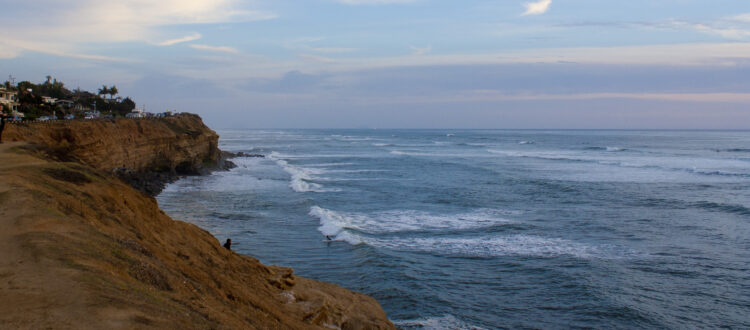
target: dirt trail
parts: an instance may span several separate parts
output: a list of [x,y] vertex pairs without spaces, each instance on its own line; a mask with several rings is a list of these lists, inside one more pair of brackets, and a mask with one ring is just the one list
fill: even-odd
[[[31,156],[12,152],[11,150],[25,143],[0,143],[0,291],[3,297],[0,301],[0,323],[12,328],[53,326],[64,327],[72,325],[72,321],[82,316],[89,299],[73,278],[75,271],[61,267],[47,258],[35,248],[47,239],[42,232],[53,233],[63,231],[66,226],[57,220],[45,216],[27,202],[33,198],[17,182],[17,172],[44,165],[46,162]],[[46,321],[54,318],[54,323]]]

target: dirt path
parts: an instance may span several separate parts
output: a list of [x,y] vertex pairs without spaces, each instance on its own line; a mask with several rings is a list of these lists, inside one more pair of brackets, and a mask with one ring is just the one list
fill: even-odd
[[[48,239],[44,231],[51,228],[53,232],[62,228],[52,219],[39,215],[32,205],[33,198],[19,181],[18,171],[45,164],[46,162],[30,156],[13,152],[13,148],[24,144],[20,142],[0,144],[0,291],[2,295],[0,302],[0,324],[5,328],[47,327],[66,328],[73,324],[68,321],[82,314],[73,310],[87,299],[81,295],[82,290],[74,289],[79,285],[71,278],[72,272],[61,267],[56,261],[46,258],[46,253],[39,251],[40,243]],[[62,312],[68,315],[49,315]]]

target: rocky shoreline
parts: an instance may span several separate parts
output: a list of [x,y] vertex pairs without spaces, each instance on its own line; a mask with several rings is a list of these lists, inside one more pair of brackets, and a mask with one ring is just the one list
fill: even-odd
[[226,250],[210,233],[191,224],[172,219],[163,212],[152,196],[166,182],[187,174],[200,174],[212,170],[231,167],[230,157],[262,157],[255,155],[221,153],[218,149],[218,135],[206,127],[197,115],[159,120],[124,120],[80,122],[65,126],[14,126],[4,138],[13,142],[0,145],[0,297],[0,328],[81,328],[294,329],[394,329],[376,299],[330,284],[295,276],[291,268],[263,265],[256,259]]

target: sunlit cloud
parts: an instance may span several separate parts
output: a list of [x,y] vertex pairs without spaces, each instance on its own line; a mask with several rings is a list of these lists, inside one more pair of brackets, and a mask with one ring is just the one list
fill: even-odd
[[191,35],[185,36],[181,38],[167,40],[160,42],[156,43],[156,45],[161,46],[169,46],[181,43],[194,41],[199,39],[203,36],[202,35],[198,33],[196,33]]
[[[156,42],[152,41],[160,36],[162,27],[173,25],[185,25],[255,21],[276,18],[274,13],[252,10],[234,0],[196,0],[190,1],[174,0],[154,1],[135,0],[109,1],[87,0],[71,0],[62,5],[52,0],[42,0],[50,3],[37,5],[39,9],[34,16],[9,14],[5,19],[6,27],[2,30],[15,38],[3,40],[13,49],[19,49],[19,52],[5,52],[17,56],[24,51],[40,51],[51,54],[64,50],[75,53],[78,48],[82,49],[93,43],[143,42],[154,45],[167,46],[199,39],[201,35],[196,33],[180,38]],[[32,49],[24,46],[20,40],[33,42],[48,47]]]
[[535,2],[529,2],[522,5],[527,9],[521,16],[532,15],[537,15],[546,13],[549,10],[552,0],[540,0]]

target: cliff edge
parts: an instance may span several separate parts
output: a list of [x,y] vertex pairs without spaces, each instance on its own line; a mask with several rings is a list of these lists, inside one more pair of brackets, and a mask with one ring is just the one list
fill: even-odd
[[[140,328],[299,329],[330,328],[353,329],[392,329],[393,325],[374,298],[333,285],[296,276],[290,268],[262,265],[258,260],[226,250],[212,235],[196,226],[172,219],[159,209],[154,199],[134,189],[111,175],[111,167],[157,165],[177,171],[187,162],[196,169],[218,153],[214,132],[206,130],[194,135],[195,149],[144,121],[90,122],[103,133],[130,127],[154,134],[146,137],[135,134],[129,137],[137,143],[133,151],[123,148],[110,154],[102,164],[96,162],[96,155],[109,148],[107,141],[97,142],[92,132],[69,132],[74,141],[89,141],[88,148],[73,142],[49,140],[49,148],[40,148],[45,138],[37,138],[35,148],[24,142],[0,143],[0,297],[0,328]],[[136,158],[134,154],[143,152],[145,156],[152,150],[176,150],[165,162]],[[62,147],[69,148],[71,157],[58,153]],[[106,133],[102,140],[119,139]],[[153,140],[157,146],[147,146],[146,140]],[[66,131],[50,126],[50,132]]]

